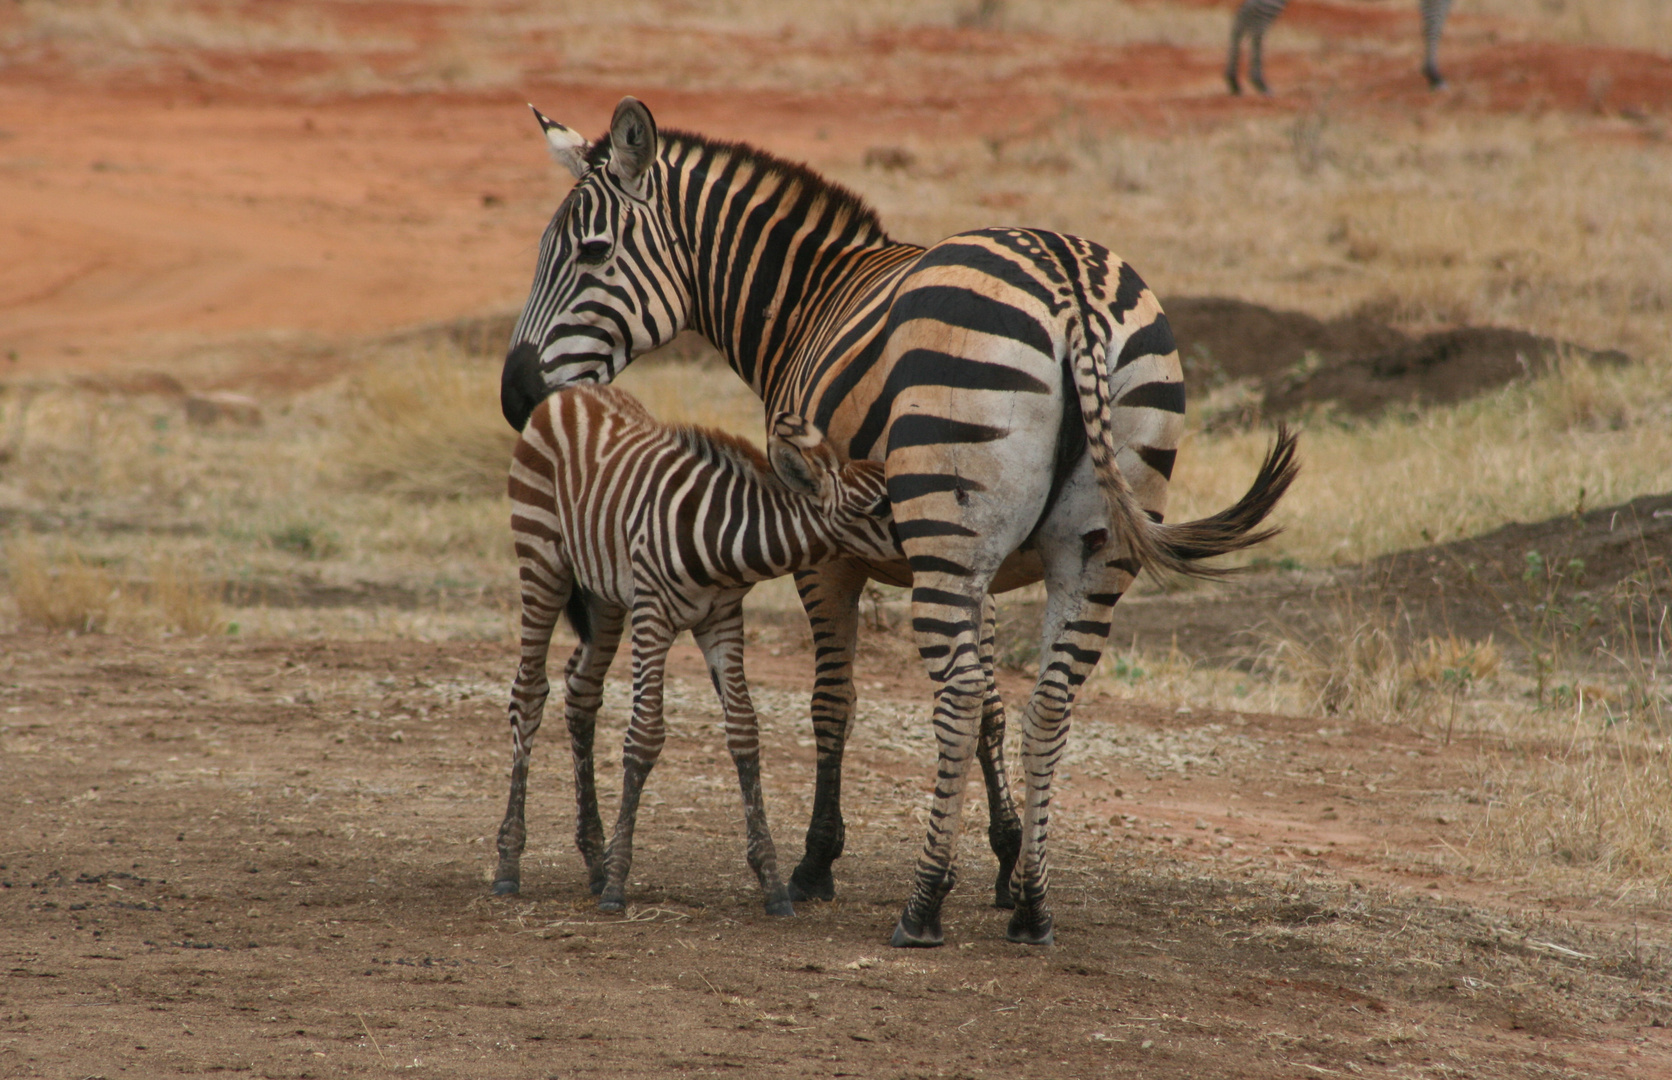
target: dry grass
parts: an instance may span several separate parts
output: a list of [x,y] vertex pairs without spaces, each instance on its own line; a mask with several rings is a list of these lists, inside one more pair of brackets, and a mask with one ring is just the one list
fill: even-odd
[[[1462,404],[1365,423],[1345,424],[1321,415],[1305,424],[1301,441],[1302,473],[1279,512],[1286,531],[1261,553],[1268,557],[1290,557],[1312,567],[1356,563],[1385,553],[1475,535],[1510,521],[1537,521],[1584,506],[1608,505],[1643,494],[1672,490],[1672,364],[1661,363],[1604,371],[1584,364],[1564,364],[1557,375]],[[1262,432],[1211,434],[1194,432],[1183,446],[1170,495],[1169,516],[1185,520],[1229,504],[1244,489],[1268,435]]]
[[515,435],[498,414],[494,373],[484,364],[470,364],[433,352],[414,358],[387,358],[354,378],[349,392],[354,407],[344,433],[347,447],[342,461],[349,481],[358,488],[420,499],[458,499],[503,491]]
[[18,620],[25,625],[56,632],[87,633],[111,632],[180,634],[197,637],[224,631],[227,626],[216,585],[206,580],[175,555],[160,554],[151,558],[148,577],[127,581],[107,567],[96,564],[73,546],[61,544],[51,550],[30,537],[13,537],[5,546],[6,580]]
[[106,569],[89,564],[74,550],[54,556],[45,554],[37,544],[24,540],[14,540],[7,545],[6,558],[7,579],[18,616],[22,622],[49,630],[91,633],[107,630],[123,600],[118,582]]

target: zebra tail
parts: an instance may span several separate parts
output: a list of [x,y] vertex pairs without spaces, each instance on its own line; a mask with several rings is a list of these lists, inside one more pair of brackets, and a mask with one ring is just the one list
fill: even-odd
[[1222,578],[1241,572],[1244,568],[1201,567],[1197,561],[1249,548],[1282,532],[1280,527],[1259,528],[1292,483],[1300,470],[1296,454],[1296,437],[1285,424],[1279,424],[1275,440],[1269,448],[1251,486],[1235,504],[1213,515],[1194,521],[1155,526],[1161,534],[1161,543],[1171,557],[1189,567],[1188,573],[1198,577]]
[[1150,519],[1118,466],[1108,387],[1107,346],[1103,341],[1082,341],[1075,353],[1073,370],[1094,471],[1109,505],[1112,530],[1140,566],[1153,574],[1218,579],[1237,573],[1238,569],[1203,566],[1200,561],[1250,547],[1277,534],[1277,528],[1255,531],[1290,485],[1298,471],[1294,436],[1282,424],[1251,488],[1230,508],[1198,521],[1165,525]]
[[565,606],[565,616],[582,644],[592,644],[592,629],[586,591],[576,585],[571,588],[570,596]]

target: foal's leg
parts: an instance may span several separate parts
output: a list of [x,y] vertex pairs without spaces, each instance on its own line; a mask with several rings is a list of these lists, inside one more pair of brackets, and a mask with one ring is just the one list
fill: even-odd
[[857,639],[859,599],[867,579],[864,569],[854,562],[837,560],[794,575],[810,623],[815,657],[815,678],[811,701],[811,715],[817,747],[815,793],[803,856],[787,883],[792,900],[829,900],[834,898],[833,862],[843,853],[845,828],[841,812],[841,777],[845,743],[855,705],[853,666]]
[[737,771],[742,797],[747,838],[747,863],[757,876],[764,894],[767,914],[777,916],[794,915],[790,894],[779,875],[775,847],[768,826],[761,781],[758,718],[751,701],[744,671],[743,622],[741,604],[746,589],[716,603],[710,615],[693,629],[693,635],[704,656],[724,712],[726,741]]
[[646,778],[655,765],[666,739],[663,705],[666,657],[677,631],[661,603],[641,598],[631,609],[631,625],[634,698],[632,713],[623,748],[623,786],[617,824],[604,856],[604,879],[599,901],[600,910],[619,911],[625,907],[625,884],[631,867],[633,838],[638,806]]
[[558,618],[572,588],[572,577],[567,567],[560,565],[553,552],[526,553],[521,561],[521,658],[508,709],[513,749],[508,805],[496,839],[499,859],[492,888],[495,895],[508,895],[520,892],[520,860],[526,845],[525,802],[532,743],[542,720],[549,689],[546,668],[550,640]]
[[604,834],[597,801],[594,746],[596,718],[602,701],[604,679],[617,651],[626,613],[615,605],[593,598],[588,608],[589,638],[578,647],[568,662],[565,681],[566,713],[575,778],[576,818],[576,845],[589,872],[589,887],[595,896],[604,888]]

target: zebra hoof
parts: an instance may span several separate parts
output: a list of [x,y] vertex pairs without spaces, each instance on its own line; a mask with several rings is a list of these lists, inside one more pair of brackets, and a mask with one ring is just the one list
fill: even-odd
[[1229,93],[1234,96],[1241,96],[1242,92],[1242,88],[1239,80],[1236,74],[1227,72],[1226,79]]
[[912,927],[907,916],[902,915],[893,933],[891,945],[897,948],[932,948],[941,946],[945,943],[938,916],[919,927]]
[[620,887],[605,887],[601,892],[598,903],[599,910],[606,912],[621,912],[625,907],[624,889]]
[[793,917],[795,913],[793,902],[786,896],[767,901],[765,906],[766,914],[773,917]]
[[996,909],[1007,910],[1013,910],[1016,906],[1016,902],[1010,887],[1010,874],[1002,869],[995,883],[993,905]]
[[1029,918],[1019,909],[1011,920],[1006,934],[1007,940],[1013,943],[1044,946],[1054,944],[1054,918],[1047,912],[1035,918]]
[[493,895],[500,896],[517,895],[520,891],[520,882],[516,879],[500,879],[493,882],[492,889]]
[[828,867],[821,872],[804,872],[799,866],[788,883],[788,894],[791,901],[809,901],[814,900],[829,901],[834,899],[834,882],[832,873]]

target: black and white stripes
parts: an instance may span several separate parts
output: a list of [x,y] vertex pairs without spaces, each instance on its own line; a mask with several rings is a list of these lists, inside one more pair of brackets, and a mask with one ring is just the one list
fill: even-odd
[[[665,740],[662,705],[665,658],[676,634],[690,628],[707,662],[724,710],[727,744],[739,774],[748,839],[747,856],[765,891],[770,914],[790,914],[793,908],[779,873],[762,802],[756,722],[743,671],[742,600],[753,584],[844,554],[887,559],[895,552],[881,467],[869,461],[842,465],[820,433],[798,417],[782,413],[772,425],[767,458],[737,438],[706,430],[658,424],[631,395],[611,387],[580,387],[558,393],[534,410],[516,447],[508,486],[522,587],[522,659],[508,708],[513,738],[512,781],[506,816],[500,830],[495,893],[518,892],[525,835],[524,806],[530,749],[549,690],[545,660],[558,615],[566,609],[582,641],[566,669],[566,710],[574,760],[578,814],[577,841],[603,908],[620,910],[630,862],[638,799]],[[594,779],[593,737],[603,680],[625,628],[631,632],[634,702],[625,744],[623,797],[614,836],[605,848]]]
[[[1270,92],[1263,77],[1263,39],[1266,32],[1286,7],[1288,0],[1243,0],[1234,17],[1225,76],[1231,94],[1240,94],[1239,63],[1242,38],[1250,37],[1249,82],[1261,95]],[[1437,53],[1439,41],[1453,0],[1419,0],[1423,25],[1424,45],[1423,73],[1431,89],[1444,88],[1445,81],[1437,66]]]

